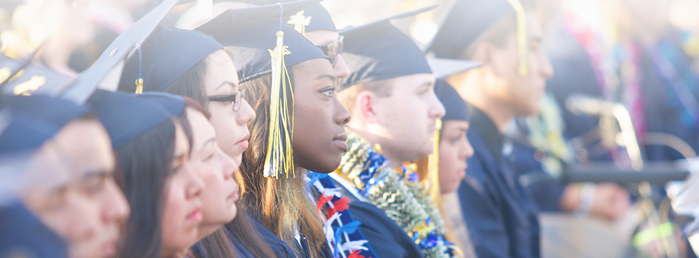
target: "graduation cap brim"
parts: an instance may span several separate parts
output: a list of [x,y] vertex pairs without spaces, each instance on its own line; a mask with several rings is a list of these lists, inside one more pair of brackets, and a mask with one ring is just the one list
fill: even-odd
[[467,71],[476,68],[480,67],[484,64],[478,62],[465,60],[456,59],[434,58],[428,58],[427,61],[431,68],[435,77],[438,78],[445,78],[449,76]]
[[80,75],[74,85],[64,92],[60,97],[79,103],[84,103],[97,88],[113,91],[117,89],[122,70],[126,59],[135,51],[137,46],[144,42],[152,32],[166,16],[173,7],[177,4],[178,0],[165,0],[147,14],[118,36],[102,54],[93,65]]

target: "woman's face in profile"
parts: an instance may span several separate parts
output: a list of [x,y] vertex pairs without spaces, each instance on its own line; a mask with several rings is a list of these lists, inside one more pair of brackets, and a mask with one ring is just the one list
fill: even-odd
[[343,153],[347,151],[347,134],[344,129],[344,125],[349,122],[350,114],[337,98],[337,89],[335,73],[332,66],[327,59],[312,59],[293,66],[294,112],[293,148],[295,164],[312,171],[322,173],[329,173],[333,171],[339,166]]
[[181,126],[177,123],[176,130],[175,145],[173,159],[170,169],[170,175],[165,184],[165,190],[161,224],[162,248],[161,248],[163,256],[170,256],[186,250],[196,243],[198,235],[198,226],[203,221],[201,194],[204,185],[201,179],[193,169],[187,164],[189,149],[189,144],[186,136]]

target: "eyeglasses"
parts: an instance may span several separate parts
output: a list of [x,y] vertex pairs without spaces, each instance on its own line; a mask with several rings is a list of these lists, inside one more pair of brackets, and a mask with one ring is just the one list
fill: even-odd
[[333,42],[328,45],[319,47],[324,53],[326,55],[330,58],[330,61],[332,65],[336,65],[335,64],[337,60],[337,56],[342,52],[343,48],[343,42],[344,36],[340,36],[338,40]]
[[246,90],[242,89],[237,92],[232,94],[208,96],[208,100],[210,101],[223,102],[227,102],[233,104],[233,110],[237,112],[240,108],[243,96],[243,95],[245,91]]

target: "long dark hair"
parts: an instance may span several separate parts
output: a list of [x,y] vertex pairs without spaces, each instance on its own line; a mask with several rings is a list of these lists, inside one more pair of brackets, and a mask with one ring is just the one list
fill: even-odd
[[[205,58],[192,67],[171,84],[162,91],[177,95],[189,97],[203,107],[203,113],[209,118],[208,107],[208,101],[204,84],[204,80],[208,66],[208,58]],[[238,213],[233,221],[229,222],[226,226],[233,235],[246,250],[255,257],[275,257],[274,253],[266,242],[262,240],[259,233],[253,226],[242,202],[238,202]],[[209,257],[235,257],[231,252],[236,253],[235,246],[231,246],[229,242],[229,236],[222,227],[214,233],[201,240],[200,243],[204,253]],[[233,58],[232,53],[225,51],[229,56]],[[242,185],[239,181],[238,185]]]
[[121,187],[131,208],[131,214],[125,226],[125,235],[118,252],[118,257],[131,258],[142,258],[160,257],[162,243],[161,224],[166,181],[171,174],[170,169],[174,153],[176,126],[177,121],[167,120],[152,128],[116,150]]
[[[246,90],[245,98],[252,106],[256,113],[256,118],[249,126],[250,134],[250,146],[243,154],[242,162],[238,176],[243,183],[241,185],[242,199],[251,210],[260,217],[263,225],[290,246],[297,256],[303,256],[303,251],[298,248],[295,237],[296,227],[308,240],[308,249],[312,251],[310,256],[314,258],[319,256],[319,253],[325,242],[325,236],[319,216],[314,204],[308,198],[304,179],[306,170],[297,167],[294,178],[287,178],[283,175],[278,179],[271,177],[267,178],[263,176],[263,171],[267,146],[269,126],[269,117],[271,74],[267,74],[245,82],[240,87]],[[289,69],[290,75],[293,83],[293,69]],[[291,98],[290,91],[288,95]]]

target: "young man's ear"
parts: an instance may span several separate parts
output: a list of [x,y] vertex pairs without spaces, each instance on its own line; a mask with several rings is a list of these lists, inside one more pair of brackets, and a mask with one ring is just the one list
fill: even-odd
[[370,124],[377,123],[378,121],[377,110],[378,106],[377,100],[379,100],[377,95],[370,91],[362,91],[357,95],[355,104],[354,109],[352,113],[359,114],[363,119],[365,123]]

